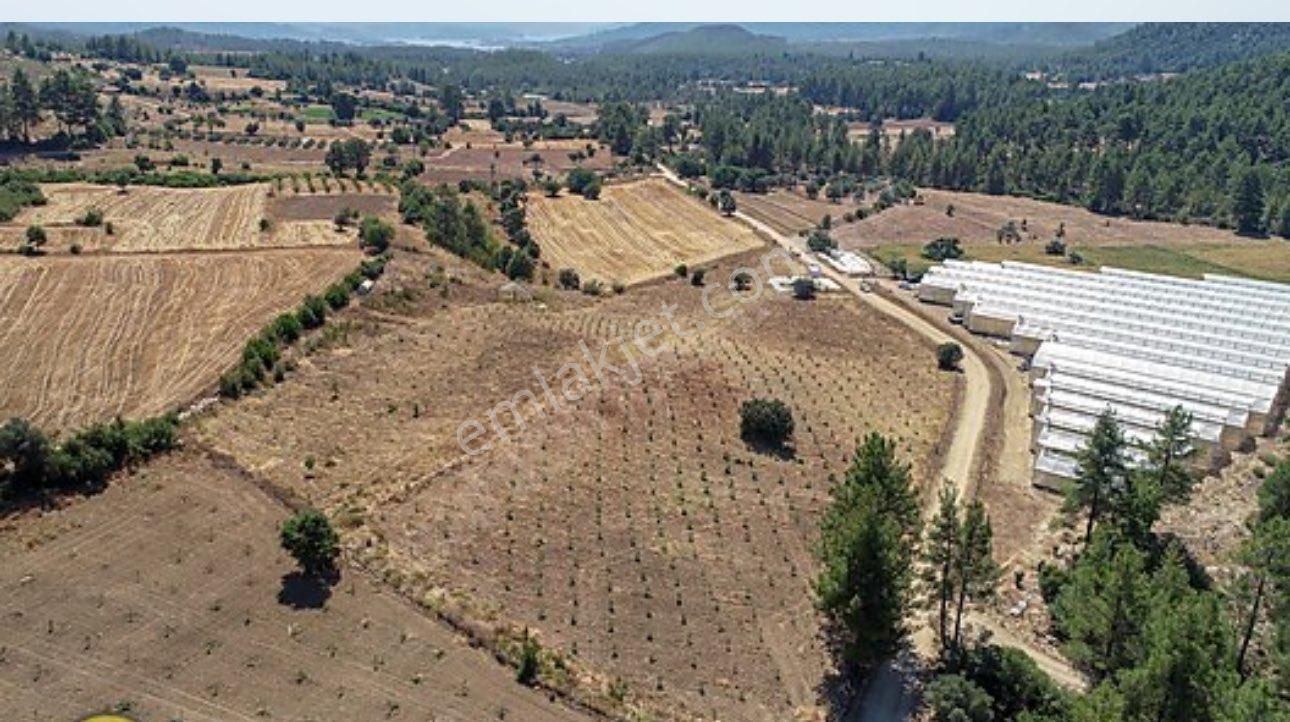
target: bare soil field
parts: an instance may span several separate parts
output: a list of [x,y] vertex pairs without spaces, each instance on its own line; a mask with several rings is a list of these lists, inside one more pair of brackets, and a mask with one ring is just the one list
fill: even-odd
[[606,186],[597,202],[569,195],[553,199],[533,194],[529,203],[529,228],[542,248],[543,258],[553,268],[573,267],[585,278],[632,284],[669,274],[678,263],[696,265],[763,245],[759,237],[746,226],[721,216],[712,208],[661,179],[653,179]]
[[736,197],[739,210],[770,226],[781,234],[790,235],[815,227],[825,215],[831,216],[835,226],[842,226],[844,214],[857,208],[857,204],[850,197],[839,203],[833,203],[826,200],[813,200],[798,192],[778,190],[765,194],[737,193]]
[[266,719],[331,720],[430,719],[459,722],[499,719],[573,722],[583,717],[514,682],[514,674],[413,605],[351,568],[330,588],[301,578],[277,541],[277,527],[289,512],[229,463],[194,449],[173,453],[128,477],[118,477],[102,495],[73,501],[56,512],[0,519],[0,589],[0,610],[6,622],[0,671],[0,718],[59,722],[114,708],[139,719],[232,722]]
[[[913,269],[928,265],[918,255],[923,244],[942,236],[958,237],[968,256],[984,260],[1012,259],[1040,263],[1071,265],[1063,256],[1046,255],[1045,246],[1063,223],[1067,247],[1083,256],[1085,265],[1072,267],[1094,269],[1103,265],[1196,277],[1206,272],[1227,273],[1283,281],[1290,280],[1290,246],[1280,239],[1253,239],[1240,237],[1231,231],[1201,226],[1105,217],[1080,208],[1022,198],[921,189],[924,205],[904,204],[852,224],[843,225],[833,233],[843,247],[868,251],[881,258],[904,257]],[[1020,242],[1005,243],[998,241],[998,230],[1011,219],[1023,237]],[[952,204],[953,214],[946,213]]]
[[102,255],[96,256],[0,257],[0,342],[7,351],[0,359],[0,376],[6,380],[0,398],[0,417],[22,416],[51,431],[122,415],[134,417],[159,413],[185,403],[212,387],[217,376],[237,359],[244,341],[279,312],[294,307],[305,294],[317,292],[355,267],[361,255],[355,248],[214,253]]
[[[831,665],[811,603],[812,548],[831,475],[843,473],[859,439],[871,429],[895,436],[921,484],[931,484],[960,380],[935,370],[932,349],[896,324],[838,297],[803,303],[767,292],[731,318],[714,318],[703,310],[703,290],[681,280],[663,281],[605,299],[539,289],[542,305],[494,302],[498,276],[466,275],[430,287],[425,278],[458,275],[452,263],[433,253],[397,255],[388,272],[391,291],[369,297],[354,316],[347,343],[309,355],[289,382],[205,415],[195,431],[206,442],[280,487],[334,513],[342,523],[346,547],[390,584],[457,620],[492,630],[529,628],[545,648],[564,658],[571,687],[604,700],[615,679],[629,707],[639,706],[659,719],[734,719],[751,722],[813,717],[823,709]],[[738,439],[738,405],[759,394],[785,399],[798,419],[792,456],[756,453]],[[654,354],[639,359],[639,374],[609,372],[601,384],[584,356],[660,317],[668,306],[676,327],[665,321]],[[561,369],[584,365],[587,383],[549,407],[535,408],[539,373],[560,390]],[[491,447],[472,457],[458,446],[458,428],[472,419],[485,426]],[[721,290],[736,266],[758,262],[751,253],[716,262],[708,277]],[[496,404],[518,398],[522,423]],[[616,351],[608,363],[625,367]]]

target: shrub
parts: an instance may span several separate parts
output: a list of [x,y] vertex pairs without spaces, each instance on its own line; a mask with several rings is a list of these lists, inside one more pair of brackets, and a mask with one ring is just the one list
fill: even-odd
[[327,304],[324,299],[315,295],[308,295],[304,300],[300,308],[297,312],[297,317],[303,328],[308,329],[318,328],[325,322],[327,311]]
[[923,246],[922,253],[924,258],[939,262],[949,259],[957,259],[963,256],[963,251],[956,237],[941,237]]
[[926,691],[928,701],[933,711],[933,717],[936,722],[993,722],[993,699],[983,689],[964,677],[954,674],[943,674],[932,680],[928,685]]
[[272,340],[261,335],[253,338],[246,343],[243,353],[243,364],[252,364],[247,368],[253,368],[256,364],[261,371],[271,369],[280,357],[279,350]]
[[706,271],[700,268],[701,269],[695,269],[691,275],[690,279],[693,286],[703,286],[705,281]]
[[47,233],[43,227],[39,225],[30,225],[25,232],[25,239],[26,245],[34,251],[38,251],[46,243],[48,238]]
[[1067,248],[1065,242],[1061,239],[1056,237],[1047,242],[1045,249],[1045,254],[1053,256],[1065,256]]
[[536,683],[540,666],[540,646],[526,631],[524,639],[521,645],[516,677],[518,682],[527,686],[531,686]]
[[334,310],[338,310],[348,305],[350,298],[350,288],[346,285],[342,283],[335,283],[328,287],[324,294],[324,299],[329,307]]
[[597,178],[583,188],[582,195],[586,200],[598,200],[600,194],[602,189],[602,182]]
[[604,294],[604,287],[601,281],[594,279],[582,284],[582,292],[587,295],[597,297]]
[[822,253],[830,251],[837,248],[837,243],[824,228],[816,228],[810,234],[807,245],[812,252]]
[[689,272],[687,264],[682,263],[675,266],[674,271],[675,275],[681,278],[687,277]]
[[580,278],[576,271],[570,268],[563,268],[558,273],[558,283],[561,288],[567,290],[576,290],[580,288],[581,284]]
[[749,272],[745,271],[740,271],[733,276],[733,281],[735,290],[740,292],[749,290],[752,284],[753,278]]
[[803,276],[794,279],[792,283],[792,288],[794,297],[799,300],[811,300],[816,297],[817,291],[814,279]]
[[948,371],[957,369],[963,357],[963,351],[960,345],[954,342],[946,342],[939,345],[936,353],[938,368],[942,370]]
[[339,538],[327,517],[317,510],[309,509],[297,513],[283,523],[280,532],[280,542],[283,549],[290,553],[306,574],[317,576],[334,570],[336,560],[339,554]]
[[300,319],[295,314],[285,313],[278,316],[270,325],[268,330],[281,344],[290,344],[295,342],[304,331]]
[[271,226],[271,222],[266,218],[261,218],[259,221],[259,230],[262,232],[267,232]]
[[395,230],[391,225],[371,215],[364,217],[360,225],[360,247],[369,252],[377,254],[384,253],[388,248],[395,235]]
[[75,224],[86,227],[96,227],[103,224],[103,212],[97,208],[90,208],[81,216],[75,219]]
[[794,421],[787,405],[776,399],[751,399],[743,403],[740,410],[740,436],[746,441],[776,447],[782,446],[794,432]]

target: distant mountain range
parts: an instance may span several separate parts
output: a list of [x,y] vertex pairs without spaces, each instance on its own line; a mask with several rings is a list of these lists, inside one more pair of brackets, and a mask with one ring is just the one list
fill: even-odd
[[318,23],[214,23],[180,22],[176,23],[33,23],[31,27],[80,35],[125,34],[163,27],[198,33],[265,40],[325,41],[366,45],[400,43],[424,45],[448,45],[489,48],[523,46],[573,52],[617,51],[670,52],[669,47],[684,51],[695,40],[711,40],[724,48],[736,42],[750,42],[759,49],[811,43],[904,41],[933,38],[1007,45],[1035,45],[1061,47],[1088,45],[1131,28],[1130,23],[772,23],[756,22],[715,24],[693,23]]

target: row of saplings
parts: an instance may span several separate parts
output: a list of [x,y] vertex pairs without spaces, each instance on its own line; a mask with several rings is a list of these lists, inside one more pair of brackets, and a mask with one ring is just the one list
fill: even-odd
[[291,364],[283,359],[283,351],[300,339],[305,332],[323,326],[329,312],[344,309],[365,279],[375,279],[382,275],[388,256],[382,255],[365,260],[341,281],[331,285],[322,295],[307,295],[296,311],[281,314],[245,345],[241,359],[237,366],[221,376],[218,385],[220,397],[237,398],[270,381],[279,383],[291,369]]

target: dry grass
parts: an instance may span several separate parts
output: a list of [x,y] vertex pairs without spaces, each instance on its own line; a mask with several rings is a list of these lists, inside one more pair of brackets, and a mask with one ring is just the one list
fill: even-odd
[[0,342],[8,350],[0,359],[0,376],[6,379],[0,399],[0,417],[23,416],[49,429],[69,428],[120,414],[133,417],[158,413],[189,401],[214,385],[215,378],[237,359],[244,341],[279,312],[294,307],[306,293],[316,292],[354,267],[360,254],[350,248],[234,253],[24,258],[13,256],[0,258]]
[[0,609],[7,620],[0,671],[0,716],[6,719],[68,720],[118,705],[134,718],[194,722],[250,722],[261,719],[368,720],[401,719],[469,721],[499,719],[569,722],[586,719],[515,683],[511,672],[417,608],[350,568],[331,589],[297,578],[292,561],[278,548],[277,527],[288,512],[235,467],[194,450],[156,461],[129,478],[120,478],[102,494],[54,513],[6,519],[1,527]]
[[[925,205],[902,204],[855,223],[841,226],[834,234],[845,247],[866,250],[883,259],[902,256],[914,270],[929,264],[918,256],[922,245],[940,236],[958,237],[969,257],[984,260],[1015,260],[1070,266],[1065,257],[1046,255],[1045,246],[1063,224],[1068,250],[1079,252],[1089,270],[1105,265],[1192,277],[1208,272],[1234,274],[1279,281],[1290,281],[1290,245],[1280,239],[1247,239],[1228,231],[1208,227],[1105,217],[1080,208],[1020,198],[931,190],[922,190]],[[1022,236],[1021,242],[1000,243],[996,232],[1009,220],[1017,224]],[[952,217],[946,210],[953,205]]]
[[543,259],[554,268],[572,267],[585,277],[631,284],[666,275],[679,263],[696,265],[763,245],[754,232],[658,178],[605,187],[598,202],[567,195],[556,199],[533,195],[529,205],[529,227],[542,249]]
[[[546,648],[559,651],[592,687],[621,676],[631,700],[659,713],[658,719],[782,720],[826,706],[818,691],[830,668],[808,587],[815,570],[811,549],[828,492],[828,476],[843,472],[857,440],[872,429],[897,437],[920,482],[930,483],[958,377],[935,372],[932,351],[895,324],[839,298],[806,303],[770,295],[744,306],[737,318],[714,319],[703,311],[702,290],[679,280],[649,285],[617,297],[594,301],[575,293],[544,292],[544,306],[492,303],[496,275],[428,288],[422,275],[441,257],[399,254],[389,272],[403,293],[378,294],[363,303],[381,314],[358,314],[348,344],[312,355],[288,384],[222,409],[201,421],[199,436],[280,485],[351,521],[345,543],[406,594],[429,597],[448,615],[488,625],[532,628]],[[534,369],[554,380],[564,365],[583,363],[580,342],[595,350],[659,315],[670,304],[681,334],[665,333],[668,350],[641,363],[640,383],[613,379],[539,416],[529,406],[522,427],[499,416],[510,437],[479,456],[463,457],[455,439],[459,423],[474,418],[488,424],[490,409],[525,388],[538,390]],[[798,419],[794,458],[755,453],[738,439],[737,405],[757,394],[783,398]],[[722,285],[736,266],[757,261],[751,254],[719,261],[708,282]]]
[[834,225],[841,225],[845,214],[858,208],[857,204],[850,198],[838,203],[833,203],[826,200],[813,200],[798,192],[777,190],[767,194],[737,193],[737,207],[746,214],[772,227],[779,233],[789,235],[812,228],[819,224],[824,216],[830,216]]

